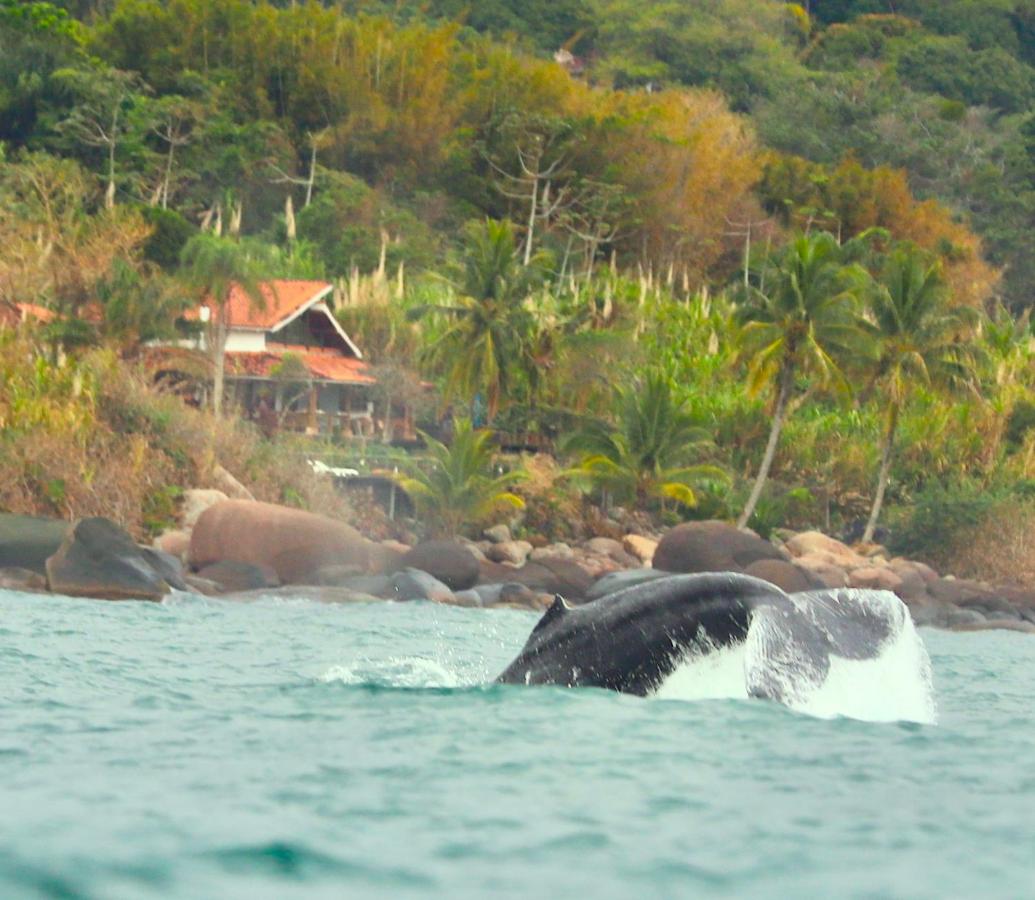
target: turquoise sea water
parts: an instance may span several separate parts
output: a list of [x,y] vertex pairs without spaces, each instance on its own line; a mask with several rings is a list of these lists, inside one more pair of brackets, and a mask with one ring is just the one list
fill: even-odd
[[0,591],[0,897],[597,897],[1023,897],[1035,893],[1035,639],[1012,633],[952,634],[923,631],[932,658],[940,724],[933,726],[815,719],[757,700],[645,700],[597,691],[487,685],[521,646],[537,617],[522,612],[465,610],[424,604],[321,606],[303,601],[264,601],[246,606],[183,596],[161,605],[41,598]]

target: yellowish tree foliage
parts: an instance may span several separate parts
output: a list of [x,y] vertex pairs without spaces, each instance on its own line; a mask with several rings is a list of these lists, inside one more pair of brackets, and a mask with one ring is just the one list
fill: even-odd
[[797,229],[824,228],[846,240],[869,228],[885,228],[897,239],[910,240],[942,258],[946,278],[956,302],[979,306],[995,289],[1000,273],[983,258],[981,240],[946,207],[936,201],[920,201],[912,195],[905,171],[886,167],[868,169],[850,157],[834,167],[828,167],[794,156],[770,153],[766,157],[760,192],[769,208],[780,213],[785,223]]
[[0,165],[0,202],[7,213],[0,218],[0,299],[17,302],[50,303],[73,311],[91,299],[93,286],[110,272],[115,260],[133,258],[151,230],[138,213],[119,207],[89,214],[89,205],[95,193],[87,176],[74,162],[31,153],[18,162]]

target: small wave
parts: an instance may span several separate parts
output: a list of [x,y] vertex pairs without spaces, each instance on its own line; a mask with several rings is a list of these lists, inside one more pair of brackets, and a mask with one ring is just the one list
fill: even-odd
[[467,686],[456,673],[435,660],[422,657],[397,657],[380,660],[360,660],[347,665],[333,665],[320,675],[317,680],[326,683],[339,683],[347,685],[399,688],[453,688]]

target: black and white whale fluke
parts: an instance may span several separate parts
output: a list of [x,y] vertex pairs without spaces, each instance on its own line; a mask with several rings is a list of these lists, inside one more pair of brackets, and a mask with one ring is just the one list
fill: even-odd
[[558,597],[534,628],[520,654],[496,680],[508,684],[597,687],[640,696],[679,696],[670,690],[672,683],[686,684],[697,697],[692,680],[709,677],[713,657],[737,651],[735,674],[738,685],[730,696],[766,698],[822,715],[842,714],[862,718],[934,721],[929,660],[904,603],[889,592],[845,589],[788,594],[761,579],[730,573],[675,575],[632,586],[574,608]]

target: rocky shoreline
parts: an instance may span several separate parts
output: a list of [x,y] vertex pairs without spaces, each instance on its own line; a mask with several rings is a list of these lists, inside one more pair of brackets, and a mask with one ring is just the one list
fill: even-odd
[[506,524],[487,529],[482,540],[431,540],[411,546],[394,541],[372,541],[345,523],[291,508],[229,497],[218,490],[187,491],[180,529],[163,534],[152,547],[139,546],[113,522],[98,517],[75,522],[0,514],[0,588],[111,600],[160,600],[173,591],[186,591],[238,601],[281,595],[332,603],[424,600],[466,607],[545,609],[557,593],[573,603],[587,602],[626,586],[673,573],[729,571],[760,577],[788,592],[847,587],[890,590],[904,600],[917,624],[956,630],[1004,629],[1035,633],[1035,591],[942,576],[921,562],[891,557],[881,545],[848,545],[815,531],[784,535],[775,543],[718,521],[687,522],[661,534],[628,533],[619,538],[597,536],[575,546],[559,543],[541,546],[513,538]]

